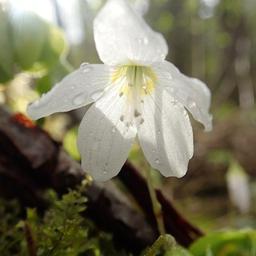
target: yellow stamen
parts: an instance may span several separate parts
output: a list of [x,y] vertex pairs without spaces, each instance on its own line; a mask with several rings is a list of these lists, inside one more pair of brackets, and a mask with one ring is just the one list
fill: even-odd
[[149,67],[143,66],[129,65],[126,65],[115,68],[115,69],[112,74],[111,78],[111,82],[114,84],[119,81],[122,81],[123,85],[120,92],[120,96],[125,95],[129,97],[133,95],[134,93],[138,93],[140,97],[141,96],[145,96],[147,94],[151,94],[152,92],[155,88],[157,78],[153,70]]

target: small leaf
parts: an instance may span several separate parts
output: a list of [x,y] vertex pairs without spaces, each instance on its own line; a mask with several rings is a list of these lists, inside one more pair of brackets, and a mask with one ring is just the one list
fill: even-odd
[[28,12],[13,12],[11,20],[12,28],[12,35],[14,47],[15,55],[17,63],[21,68],[26,69],[31,68],[34,63],[38,60],[41,54],[45,41],[47,37],[47,33],[48,27],[45,21],[35,14]]
[[80,160],[80,155],[77,146],[77,128],[72,128],[74,129],[69,130],[65,136],[63,142],[64,147],[67,152],[76,160]]
[[196,256],[215,255],[224,255],[249,256],[252,251],[255,251],[256,247],[256,231],[250,230],[243,230],[239,231],[226,231],[213,233],[199,239],[192,244],[190,248],[190,252]]
[[48,68],[50,68],[56,65],[60,62],[65,59],[68,48],[63,31],[57,27],[55,26],[50,26],[48,32],[47,37],[44,44],[40,57],[40,62],[44,63]]

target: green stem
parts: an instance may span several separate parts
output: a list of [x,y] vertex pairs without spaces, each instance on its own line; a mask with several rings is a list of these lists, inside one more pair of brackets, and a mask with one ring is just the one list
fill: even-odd
[[175,245],[175,239],[171,236],[167,234],[168,235],[161,235],[149,249],[147,249],[144,255],[145,256],[153,256],[158,255],[158,253],[161,248],[165,249],[166,252],[168,249],[172,249]]
[[146,176],[147,184],[149,192],[154,213],[160,235],[164,235],[165,233],[165,232],[163,217],[161,204],[158,201],[156,194],[156,192],[154,188],[151,174],[151,170],[150,168],[146,168]]

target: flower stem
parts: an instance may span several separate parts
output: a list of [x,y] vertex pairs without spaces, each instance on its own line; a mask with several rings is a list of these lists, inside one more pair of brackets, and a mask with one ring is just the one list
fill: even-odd
[[154,213],[160,235],[164,235],[165,233],[164,223],[163,218],[162,209],[161,205],[158,201],[155,189],[154,188],[153,182],[151,174],[151,168],[146,168],[146,176],[147,184],[149,192]]

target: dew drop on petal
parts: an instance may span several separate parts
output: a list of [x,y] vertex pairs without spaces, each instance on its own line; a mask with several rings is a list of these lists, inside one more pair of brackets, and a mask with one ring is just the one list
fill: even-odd
[[83,62],[80,66],[81,69],[83,69],[89,65],[89,63],[87,62]]
[[93,67],[89,66],[89,63],[84,62],[86,63],[82,63],[80,66],[81,71],[85,73],[90,71],[93,69],[91,68]]
[[139,45],[140,44],[142,44],[143,40],[142,38],[138,38]]
[[160,164],[160,160],[157,158],[156,157],[155,162],[156,164]]
[[120,117],[120,121],[123,122],[124,120],[124,115],[121,115]]
[[191,108],[195,108],[196,107],[196,103],[194,101],[190,101],[189,104],[190,109]]
[[135,118],[140,116],[142,114],[136,109],[135,108],[134,115]]
[[84,102],[84,98],[83,94],[81,94],[77,95],[73,100],[73,103],[75,106],[79,106],[80,105]]
[[143,38],[143,42],[146,46],[148,43],[149,42],[147,37],[145,37]]
[[112,133],[115,133],[116,132],[116,128],[114,126],[112,129]]
[[103,92],[102,90],[99,90],[95,92],[90,96],[91,99],[95,101],[100,97]]
[[177,105],[177,101],[176,100],[172,100],[171,103],[174,105],[172,106],[176,106]]
[[173,76],[169,73],[168,72],[167,78],[171,80],[173,79]]

